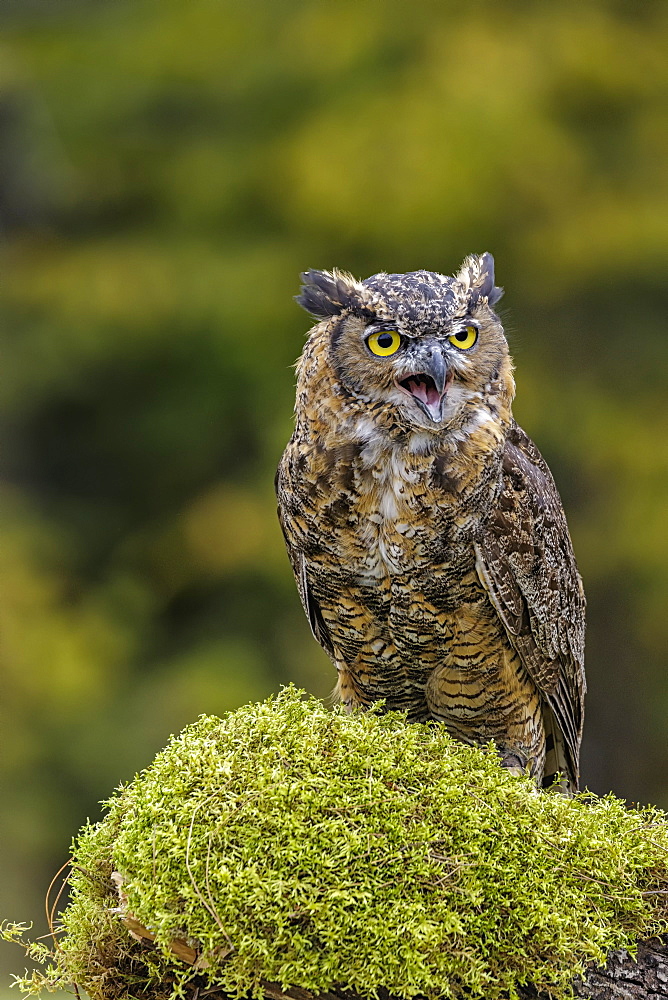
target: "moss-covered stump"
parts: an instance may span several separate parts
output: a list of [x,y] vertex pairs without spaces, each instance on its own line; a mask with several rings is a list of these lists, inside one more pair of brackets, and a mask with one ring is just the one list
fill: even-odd
[[401,997],[513,997],[527,983],[556,997],[569,996],[572,982],[591,963],[604,964],[608,953],[666,931],[668,912],[668,822],[657,810],[632,810],[616,799],[538,793],[529,779],[515,779],[500,767],[493,748],[467,748],[451,740],[440,726],[408,725],[400,715],[373,713],[348,715],[288,689],[275,699],[240,709],[222,720],[205,716],[174,739],[149,768],[110,800],[105,820],[83,830],[74,846],[70,904],[61,916],[59,944],[44,973],[21,985],[30,991],[77,982],[95,999],[201,997],[208,989],[231,995],[351,993],[362,997],[386,992]]

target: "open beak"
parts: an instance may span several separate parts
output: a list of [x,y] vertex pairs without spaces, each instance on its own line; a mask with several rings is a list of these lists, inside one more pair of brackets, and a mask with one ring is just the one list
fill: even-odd
[[415,366],[413,371],[402,379],[397,380],[398,387],[413,398],[425,414],[435,423],[439,423],[442,419],[443,403],[450,380],[450,375],[441,348],[433,344],[415,352],[410,363]]

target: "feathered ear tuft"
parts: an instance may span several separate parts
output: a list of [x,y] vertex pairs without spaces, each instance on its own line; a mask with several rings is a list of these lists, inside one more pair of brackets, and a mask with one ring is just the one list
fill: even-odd
[[364,289],[350,274],[335,270],[331,272],[318,270],[310,270],[301,274],[302,286],[301,292],[294,300],[311,315],[319,319],[330,317],[338,314],[345,310],[364,311]]
[[503,288],[494,285],[494,259],[492,255],[486,252],[481,255],[470,255],[464,261],[456,279],[466,290],[472,303],[476,303],[480,299],[485,298],[491,307],[503,296]]

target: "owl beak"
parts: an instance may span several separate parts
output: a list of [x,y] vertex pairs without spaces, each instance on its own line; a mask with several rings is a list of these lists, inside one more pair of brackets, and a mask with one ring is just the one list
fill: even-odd
[[397,381],[398,387],[412,397],[424,413],[435,423],[439,423],[442,419],[443,403],[450,379],[450,375],[442,352],[438,345],[432,345],[423,349],[411,358],[411,363],[415,366],[415,370],[405,377]]

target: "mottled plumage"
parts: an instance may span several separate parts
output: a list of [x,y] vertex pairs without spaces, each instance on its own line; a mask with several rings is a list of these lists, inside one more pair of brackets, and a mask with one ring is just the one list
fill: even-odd
[[337,666],[337,694],[351,710],[383,698],[387,709],[405,710],[410,720],[440,719],[454,736],[466,742],[495,741],[505,766],[530,772],[547,785],[561,771],[566,788],[577,788],[584,691],[584,596],[560,499],[550,472],[533,443],[512,419],[514,388],[511,359],[501,323],[492,308],[503,292],[494,285],[493,259],[487,254],[467,258],[455,278],[424,271],[398,275],[378,274],[361,282],[342,272],[307,271],[299,302],[317,319],[297,368],[296,426],[276,474],[279,514],[300,595],[314,634]]

